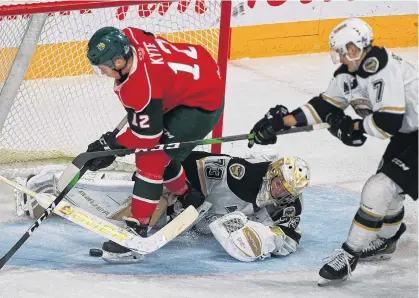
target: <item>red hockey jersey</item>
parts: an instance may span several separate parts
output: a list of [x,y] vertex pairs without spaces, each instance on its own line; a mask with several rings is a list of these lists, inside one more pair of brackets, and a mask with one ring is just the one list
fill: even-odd
[[[152,111],[150,118],[156,113],[165,113],[180,105],[202,108],[209,111],[213,111],[221,107],[224,97],[224,90],[217,63],[212,57],[202,46],[183,43],[172,43],[163,38],[154,36],[139,29],[129,27],[123,30],[127,36],[134,51],[134,61],[128,77],[122,84],[115,84],[114,89],[124,107],[138,114],[150,105],[151,100],[162,100],[162,111]],[[138,130],[132,131],[134,127],[130,124],[131,128],[118,138],[118,142],[126,147],[148,148],[157,145],[163,129],[158,134],[154,129],[151,136],[147,131],[147,125]],[[142,122],[147,124],[146,118],[134,120],[138,123]]]

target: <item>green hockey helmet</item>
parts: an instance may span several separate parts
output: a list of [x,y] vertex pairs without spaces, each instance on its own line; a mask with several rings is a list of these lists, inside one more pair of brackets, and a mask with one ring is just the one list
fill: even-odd
[[91,64],[95,66],[101,65],[105,65],[115,70],[114,58],[121,58],[128,59],[132,55],[130,47],[129,42],[125,34],[120,30],[114,27],[104,27],[95,32],[91,38],[88,43],[87,52],[87,56]]

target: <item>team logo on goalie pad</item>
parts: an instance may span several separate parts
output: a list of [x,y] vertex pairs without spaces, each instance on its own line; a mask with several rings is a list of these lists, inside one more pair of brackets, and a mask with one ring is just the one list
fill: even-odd
[[245,172],[245,168],[243,165],[236,163],[234,164],[233,164],[229,167],[229,171],[232,177],[233,177],[238,180],[241,180],[244,176]]

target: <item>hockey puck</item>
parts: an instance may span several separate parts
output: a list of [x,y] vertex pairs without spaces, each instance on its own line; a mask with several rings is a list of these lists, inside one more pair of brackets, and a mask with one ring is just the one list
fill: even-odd
[[89,255],[93,257],[101,257],[103,255],[103,251],[101,249],[91,248],[89,251]]

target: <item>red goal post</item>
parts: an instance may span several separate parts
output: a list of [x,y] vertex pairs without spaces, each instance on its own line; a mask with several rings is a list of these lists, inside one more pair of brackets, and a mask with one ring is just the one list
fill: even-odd
[[[138,27],[165,37],[169,40],[204,45],[218,62],[222,76],[225,82],[230,43],[230,31],[231,1],[198,0],[186,1],[128,1],[107,0],[103,1],[35,1],[27,4],[0,4],[0,164],[9,164],[68,159],[87,149],[89,143],[117,124],[125,113],[112,91],[112,83],[109,79],[95,77],[85,56],[87,41],[96,30],[105,26],[113,26],[121,28],[129,26]],[[213,132],[213,137],[222,136],[222,119]],[[220,152],[220,145],[214,145],[212,152]]]

